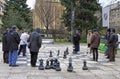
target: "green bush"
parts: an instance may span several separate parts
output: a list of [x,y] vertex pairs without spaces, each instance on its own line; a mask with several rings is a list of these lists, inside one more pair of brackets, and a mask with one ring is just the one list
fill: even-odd
[[0,43],[2,40],[2,34],[0,34]]

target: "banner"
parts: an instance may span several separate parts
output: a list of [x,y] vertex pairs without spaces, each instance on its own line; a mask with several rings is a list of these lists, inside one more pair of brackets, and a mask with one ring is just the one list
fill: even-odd
[[102,19],[103,27],[108,27],[109,29],[109,6],[105,7],[103,7],[102,10]]

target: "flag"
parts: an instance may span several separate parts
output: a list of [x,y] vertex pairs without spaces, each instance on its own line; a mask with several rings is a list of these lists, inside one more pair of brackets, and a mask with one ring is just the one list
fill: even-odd
[[103,27],[108,27],[109,29],[109,6],[105,7],[103,7],[102,10],[102,19]]

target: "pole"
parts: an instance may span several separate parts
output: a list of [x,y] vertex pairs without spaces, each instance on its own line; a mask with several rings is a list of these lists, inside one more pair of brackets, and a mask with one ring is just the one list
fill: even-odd
[[73,4],[71,0],[71,22],[70,26],[71,30],[71,43],[73,43],[73,29],[74,17],[74,13]]

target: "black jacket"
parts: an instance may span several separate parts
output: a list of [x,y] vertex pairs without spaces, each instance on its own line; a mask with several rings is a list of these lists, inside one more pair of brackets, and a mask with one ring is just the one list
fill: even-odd
[[29,39],[30,44],[29,47],[30,51],[35,52],[39,52],[39,50],[41,46],[42,41],[41,36],[37,31],[35,31],[31,33]]
[[2,51],[9,51],[8,44],[7,43],[7,39],[8,31],[4,31],[6,32],[3,32],[2,41]]
[[9,48],[9,52],[10,51],[18,50],[18,46],[20,42],[20,38],[17,32],[12,30],[8,33],[7,40]]

